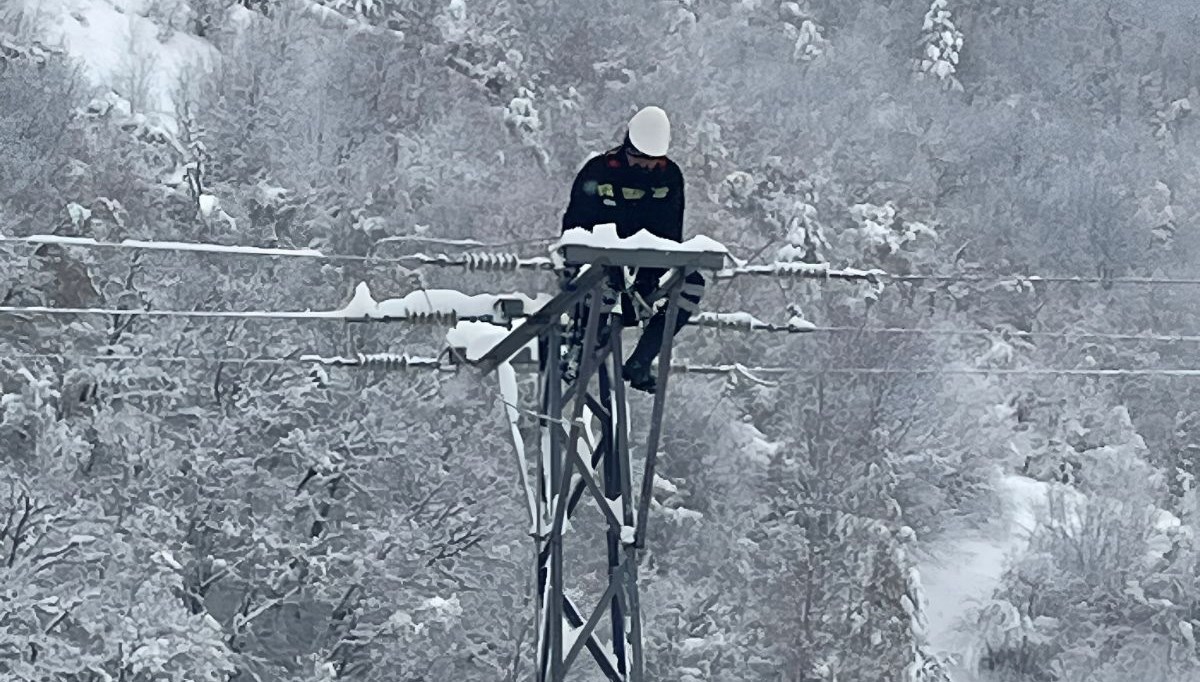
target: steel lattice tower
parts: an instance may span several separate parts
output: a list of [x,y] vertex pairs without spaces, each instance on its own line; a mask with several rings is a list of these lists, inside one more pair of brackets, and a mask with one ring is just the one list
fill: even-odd
[[[614,682],[643,682],[646,677],[638,583],[638,557],[646,542],[648,519],[669,380],[673,342],[670,323],[659,352],[659,375],[644,448],[638,453],[645,459],[635,495],[629,416],[622,373],[622,327],[620,314],[613,311],[619,292],[614,289],[612,272],[621,267],[647,267],[667,269],[658,297],[665,299],[667,320],[675,320],[685,275],[692,270],[721,268],[724,253],[599,248],[567,245],[560,250],[566,265],[580,267],[579,273],[564,283],[563,291],[497,344],[478,363],[488,373],[536,339],[539,351],[541,453],[536,459],[537,495],[541,496],[535,527],[539,600],[537,662],[538,682],[563,682],[585,649],[606,678]],[[605,521],[607,571],[601,596],[584,611],[568,596],[565,583],[566,542],[570,537],[568,521],[585,507],[594,507]],[[577,376],[564,378],[560,360],[566,352],[578,358]],[[573,547],[580,556],[597,549],[581,543]]]

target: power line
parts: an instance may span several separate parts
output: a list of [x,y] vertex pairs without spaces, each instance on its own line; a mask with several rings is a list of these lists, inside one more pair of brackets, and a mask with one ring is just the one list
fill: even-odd
[[345,320],[345,316],[335,311],[322,312],[286,311],[214,311],[198,310],[194,311],[108,308],[21,306],[0,306],[0,314],[19,315],[31,315],[66,316],[83,315],[127,316],[170,318],[190,318],[213,319],[223,318],[238,319],[296,320]]
[[933,281],[951,283],[1025,283],[1033,284],[1046,283],[1081,284],[1095,284],[1106,285],[1110,284],[1182,286],[1200,285],[1200,278],[1142,277],[1131,276],[1119,277],[1072,276],[1058,275],[1045,276],[1031,275],[993,275],[989,276],[977,275],[923,275],[919,274],[899,275],[888,274],[885,279],[896,281]]
[[[1135,334],[1061,330],[1053,331],[991,330],[981,329],[824,326],[794,323],[786,324],[767,323],[739,313],[708,313],[709,317],[702,317],[690,322],[694,326],[745,333],[828,334],[852,334],[969,337],[1012,339],[1034,339],[1099,340],[1164,343],[1200,343],[1200,335],[1143,333]],[[490,315],[458,316],[451,313],[422,313],[393,317],[353,317],[340,310],[316,311],[261,311],[169,310],[74,307],[18,306],[0,306],[0,315],[37,315],[60,316],[92,315],[161,318],[284,320],[299,321],[397,322],[452,325],[458,322],[484,322],[505,326],[499,317]]]
[[498,317],[490,315],[459,316],[451,312],[434,312],[430,313],[416,312],[402,316],[352,316],[341,310],[315,311],[265,311],[169,310],[109,308],[26,306],[0,306],[0,315],[32,315],[65,316],[91,315],[160,318],[284,320],[303,321],[382,322],[402,322],[452,326],[457,322],[486,322],[504,326]]
[[124,353],[19,353],[0,355],[0,359],[31,360],[75,360],[103,362],[165,364],[232,365],[263,365],[270,366],[301,365],[309,367],[316,365],[389,369],[393,370],[414,368],[453,369],[457,367],[445,363],[439,358],[412,356],[406,354],[384,353],[357,354],[350,356],[324,356],[317,354],[307,354],[282,357],[252,357],[136,354]]
[[[925,376],[953,375],[970,376],[1037,376],[1044,377],[1063,376],[1115,378],[1156,376],[1184,378],[1200,378],[1200,368],[972,368],[958,367],[936,368],[806,367],[796,365],[748,366],[737,363],[721,364],[697,364],[682,361],[672,364],[672,372],[696,375],[796,375]],[[171,364],[232,365],[317,365],[398,370],[417,369],[431,369],[454,371],[467,366],[448,363],[439,358],[390,353],[362,354],[351,356],[325,356],[312,354],[283,357],[258,357],[252,358],[138,354],[23,353],[4,355],[0,358],[20,360],[81,360],[102,362]]]
[[930,376],[949,375],[976,376],[1042,376],[1115,377],[1160,376],[1188,378],[1200,378],[1200,369],[1186,368],[1175,369],[1165,368],[1144,368],[1140,369],[1098,368],[1089,369],[1063,368],[917,368],[910,369],[850,367],[812,368],[796,366],[786,366],[750,367],[738,364],[694,365],[681,363],[672,365],[672,371],[687,374],[706,374],[829,375],[893,376],[898,375]]
[[230,364],[265,365],[276,366],[294,364],[298,361],[294,358],[246,358],[133,354],[115,353],[111,354],[63,353],[18,353],[0,355],[0,359],[23,360],[86,361],[105,362],[163,364],[196,364],[207,365]]
[[[88,238],[51,235],[33,235],[24,237],[0,236],[0,242],[72,247],[217,254],[225,256],[269,257],[351,262],[406,267],[427,265],[493,271],[550,270],[554,267],[551,258],[508,253],[418,254],[391,257],[329,253],[313,249],[297,249],[188,242],[133,240],[110,242]],[[715,280],[727,280],[745,276],[784,279],[837,279],[868,282],[885,281],[899,282],[1052,284],[1077,284],[1161,286],[1200,286],[1200,278],[1126,276],[1122,277],[1008,274],[891,274],[881,270],[833,269],[826,263],[777,262],[763,265],[741,265],[715,272]],[[380,243],[414,241],[470,248],[497,248],[530,244],[551,244],[558,238],[543,238],[490,243],[467,239],[460,240],[419,237],[387,238]]]
[[1033,275],[1020,273],[1000,274],[922,274],[918,273],[892,274],[879,269],[865,270],[852,268],[832,269],[828,263],[811,264],[800,262],[785,261],[758,265],[743,265],[718,271],[715,279],[722,280],[745,276],[772,277],[776,278],[833,279],[873,282],[881,281],[908,282],[1021,284],[1090,284],[1109,285],[1118,284],[1141,285],[1200,285],[1200,278],[1084,276],[1060,275]]
[[[298,249],[187,242],[132,240],[124,240],[119,242],[103,241],[88,238],[53,235],[32,235],[25,237],[0,236],[0,242],[58,246],[76,248],[146,251],[184,253],[213,254],[230,257],[261,257],[307,259],[334,262],[349,262],[404,267],[428,265],[447,267],[461,267],[471,270],[493,271],[548,270],[554,267],[549,257],[527,257],[510,253],[416,254],[392,257],[355,255],[328,253],[313,249]],[[440,242],[453,244],[453,239]]]
[[828,333],[927,336],[976,337],[1008,339],[1034,339],[1043,338],[1077,340],[1090,339],[1120,341],[1139,341],[1173,343],[1180,342],[1200,342],[1200,335],[1181,335],[1148,333],[1134,334],[1062,330],[1058,331],[1026,331],[1010,329],[992,330],[982,329],[940,328],[864,327],[840,326],[818,326],[805,322],[794,322],[786,324],[768,323],[752,318],[741,317],[727,323],[718,313],[706,318],[703,312],[700,317],[688,323],[694,326],[732,331],[795,334]]
[[1028,339],[1047,338],[1076,340],[1089,339],[1123,341],[1142,341],[1171,343],[1180,342],[1200,342],[1200,335],[1138,334],[1077,331],[966,330],[962,329],[922,329],[894,328],[819,327],[815,330],[839,333],[858,333],[892,335],[951,336],[971,336]]

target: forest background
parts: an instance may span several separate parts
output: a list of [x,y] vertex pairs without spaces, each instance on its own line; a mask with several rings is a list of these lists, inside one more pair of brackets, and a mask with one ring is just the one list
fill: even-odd
[[[614,146],[638,105],[661,104],[675,120],[673,154],[688,178],[687,233],[714,236],[751,263],[804,259],[915,276],[875,284],[742,278],[710,287],[705,306],[781,323],[795,316],[838,330],[787,336],[689,328],[678,354],[692,361],[792,367],[786,375],[685,376],[673,382],[650,547],[642,565],[651,679],[796,682],[885,680],[1099,682],[1200,680],[1200,552],[1195,488],[1200,408],[1194,370],[1200,157],[1195,120],[1200,9],[1193,0],[809,0],[592,0],[241,0],[5,0],[0,22],[0,305],[181,310],[333,310],[364,281],[378,299],[432,287],[536,293],[554,285],[545,275],[402,268],[394,263],[31,245],[34,234],[250,245],[391,258],[419,251],[473,251],[444,241],[470,239],[537,256],[555,236],[571,178],[589,154]],[[531,680],[531,552],[496,385],[471,373],[334,369],[256,359],[377,352],[437,354],[444,329],[393,324],[0,313],[0,676],[7,680],[296,680]]]

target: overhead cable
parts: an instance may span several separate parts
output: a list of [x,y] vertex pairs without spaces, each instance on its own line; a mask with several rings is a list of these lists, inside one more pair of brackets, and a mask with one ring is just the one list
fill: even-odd
[[1068,330],[1048,331],[1027,331],[1011,329],[913,328],[890,327],[818,326],[803,320],[794,319],[785,324],[770,323],[737,313],[729,314],[702,314],[688,323],[688,325],[741,332],[752,332],[795,334],[830,333],[889,335],[968,337],[978,337],[994,339],[1090,339],[1120,341],[1139,341],[1168,343],[1185,342],[1200,342],[1200,335],[1189,335],[1142,333],[1117,333]]
[[[489,271],[550,270],[554,268],[552,260],[544,256],[524,256],[513,253],[416,254],[391,257],[328,253],[321,250],[211,244],[207,243],[139,240],[103,241],[88,238],[51,235],[33,235],[24,237],[0,236],[0,242],[87,248],[123,249],[177,252],[211,253],[229,256],[274,257],[353,262],[406,267],[427,265]],[[892,274],[878,269],[832,268],[826,263],[813,264],[789,261],[754,265],[745,264],[715,272],[715,280],[725,280],[748,276],[759,277],[818,279],[833,279],[870,282],[910,282],[1022,284],[1075,284],[1167,286],[1200,286],[1200,278],[1174,277],[1039,275],[1015,273],[981,274],[948,274],[920,273]],[[526,244],[553,244],[554,238],[519,240],[491,244],[474,240],[457,240],[416,237],[386,238],[386,241],[425,241],[442,245],[490,248]]]
[[962,367],[932,368],[808,367],[792,366],[775,366],[757,367],[738,364],[706,364],[672,363],[672,371],[686,374],[819,375],[898,376],[904,375],[921,376],[956,375],[967,376],[1043,376],[1116,377],[1160,376],[1188,378],[1200,378],[1200,369],[1188,368],[1133,368],[1129,369],[1111,368],[966,368]]
[[354,262],[405,267],[428,265],[446,267],[462,267],[470,270],[493,271],[546,270],[554,268],[549,257],[527,257],[511,253],[414,254],[394,257],[335,254],[313,249],[297,249],[188,242],[134,240],[123,240],[119,242],[103,241],[88,238],[53,235],[32,235],[25,237],[0,236],[0,242],[61,246],[66,247],[189,253],[203,253],[227,256],[291,258],[339,262]]
[[401,322],[442,326],[452,326],[458,322],[485,322],[505,326],[501,317],[492,315],[458,316],[453,311],[441,312],[416,312],[394,317],[377,315],[353,316],[342,310],[316,311],[264,311],[172,310],[75,307],[12,306],[0,306],[0,315],[24,316],[31,315],[64,316],[91,315],[161,318],[237,319],[362,322]]
[[307,366],[318,365],[342,367],[375,368],[393,370],[416,368],[443,369],[455,369],[454,365],[445,364],[440,358],[391,353],[359,353],[348,356],[324,356],[317,354],[307,354],[282,357],[251,357],[114,353],[17,353],[0,355],[0,359],[27,360],[66,360],[125,363],[224,365],[303,365]]
[[[1049,331],[1027,331],[1007,329],[991,330],[985,329],[819,326],[800,320],[793,320],[786,324],[767,323],[743,313],[702,313],[690,325],[747,333],[811,334],[815,333],[966,337],[1009,339],[1089,339],[1119,341],[1169,343],[1200,343],[1200,335],[1143,333],[1117,333],[1065,330]],[[173,310],[73,307],[20,306],[0,306],[0,315],[37,315],[60,316],[92,315],[173,318],[283,320],[308,321],[391,322],[452,326],[458,322],[482,322],[507,326],[501,317],[489,315],[459,316],[452,313],[416,313],[394,317],[354,317],[341,310],[315,311],[265,311]]]
[[[696,375],[728,375],[733,374],[768,375],[937,376],[941,375],[982,376],[1035,376],[1046,377],[1063,376],[1120,378],[1155,376],[1185,378],[1200,378],[1200,368],[983,368],[961,367],[929,368],[813,367],[793,365],[749,366],[738,363],[698,364],[681,361],[672,364],[672,372]],[[388,369],[395,370],[420,369],[456,370],[466,366],[444,362],[439,358],[390,353],[358,354],[351,356],[326,356],[311,354],[282,357],[255,357],[251,358],[140,354],[18,353],[3,355],[0,359],[27,360],[74,360],[167,364],[238,365],[315,365]]]

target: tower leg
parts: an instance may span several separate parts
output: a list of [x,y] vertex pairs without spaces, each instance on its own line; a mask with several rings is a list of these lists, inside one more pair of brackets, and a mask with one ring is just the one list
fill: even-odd
[[[609,367],[601,365],[599,372],[599,390],[607,415],[603,420],[604,435],[602,439],[603,459],[602,465],[604,489],[604,495],[607,500],[620,502],[623,509],[625,505],[622,496],[622,462],[616,447],[618,426],[616,418],[615,395],[618,386],[623,387],[620,370],[619,340],[616,340],[618,351],[614,356],[615,360],[611,375],[616,377],[615,383],[610,380]],[[622,674],[627,673],[626,646],[626,633],[624,623],[624,609],[618,592],[614,592],[611,598],[610,611],[612,646],[618,669]],[[621,529],[610,526],[607,531],[608,577],[610,583],[624,584],[624,578],[622,571],[623,553]],[[612,336],[619,339],[619,333]]]
[[[662,421],[665,409],[666,392],[670,375],[670,365],[672,357],[674,334],[664,335],[659,355],[658,381],[653,405],[645,455],[646,461],[642,484],[637,520],[636,543],[639,549],[644,547],[649,508],[653,490],[653,481],[662,429]],[[671,287],[667,309],[667,319],[674,320],[678,313],[680,296],[684,282],[683,277],[678,277],[676,283]]]
[[[538,624],[539,642],[539,682],[555,681],[556,661],[561,665],[562,626],[561,583],[562,545],[546,535],[551,530],[545,527],[545,514],[540,512],[537,521],[538,539],[538,573],[540,620]],[[562,411],[562,395],[561,364],[562,337],[557,325],[550,325],[546,334],[546,354],[541,364],[545,380],[542,425],[545,435],[542,445],[549,450],[541,453],[538,466],[539,493],[545,508],[553,512],[555,500],[553,485],[560,473],[561,461],[561,430],[558,426]]]
[[[612,370],[617,377],[611,394],[612,436],[613,446],[611,454],[616,463],[611,480],[606,475],[606,488],[610,485],[617,487],[621,501],[621,514],[623,527],[635,528],[635,502],[633,498],[629,437],[628,405],[624,381],[620,378],[622,370],[622,339],[618,332],[610,339]],[[638,557],[635,545],[621,543],[623,573],[621,589],[617,593],[621,616],[619,620],[614,616],[614,638],[621,638],[615,646],[620,646],[624,654],[625,671],[630,682],[643,682],[643,657],[642,650],[640,606],[638,595]]]
[[[550,377],[548,394],[550,429],[550,483],[552,487],[550,506],[553,516],[549,532],[549,566],[548,605],[546,617],[549,665],[543,668],[547,682],[563,682],[565,675],[563,617],[565,594],[563,587],[563,536],[571,487],[571,476],[581,435],[580,423],[586,401],[586,388],[595,369],[595,347],[602,304],[599,284],[587,295],[590,300],[583,342],[583,351],[578,374],[567,442],[562,443],[561,428],[563,407],[560,368],[557,356],[550,356],[547,368]],[[579,471],[580,475],[590,475],[589,472]],[[561,343],[550,343],[553,348]]]

